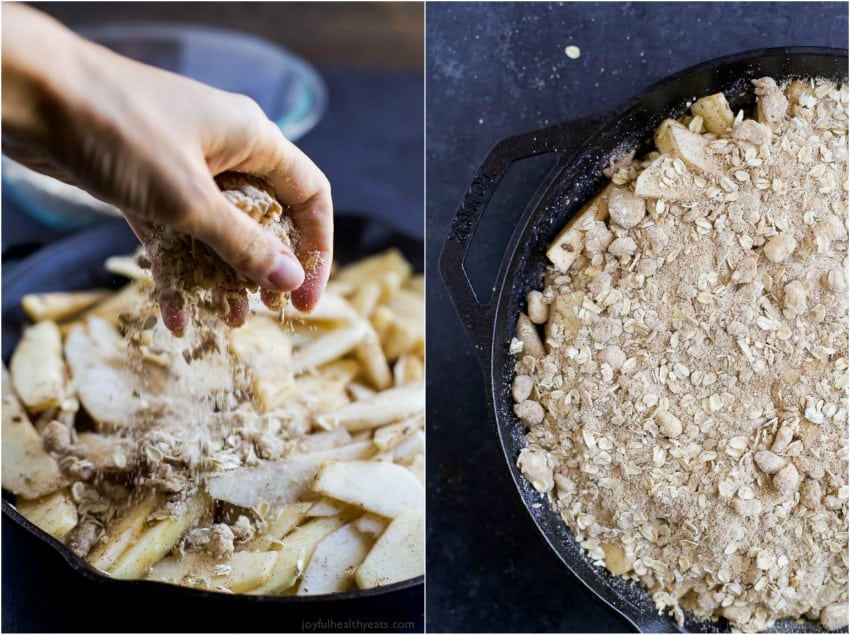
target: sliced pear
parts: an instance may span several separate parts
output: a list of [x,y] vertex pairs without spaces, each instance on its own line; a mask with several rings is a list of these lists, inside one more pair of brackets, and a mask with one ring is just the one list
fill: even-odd
[[326,431],[315,432],[303,438],[299,443],[297,447],[299,453],[310,453],[328,450],[340,447],[348,444],[352,442],[352,438],[349,432],[343,427],[339,427],[332,430]]
[[281,541],[281,547],[271,577],[266,583],[250,592],[252,594],[280,594],[296,584],[309,562],[314,550],[320,541],[350,520],[343,515],[331,516],[333,517],[316,518],[300,526]]
[[25,312],[32,320],[37,322],[45,320],[61,321],[74,315],[109,297],[113,293],[107,290],[93,290],[91,291],[39,293],[35,294],[28,294],[23,297],[21,303]]
[[393,463],[374,461],[338,461],[325,464],[319,471],[313,486],[315,492],[346,502],[357,507],[392,519],[406,509],[424,507],[424,488],[408,470],[401,466]]
[[187,531],[196,526],[203,517],[212,511],[211,501],[206,495],[198,493],[186,500],[183,512],[178,516],[158,521],[150,527],[144,528],[138,537],[116,560],[109,572],[114,578],[135,579],[142,577],[150,567],[168,554]]
[[418,415],[402,421],[377,428],[374,433],[373,441],[379,451],[384,451],[395,448],[400,443],[418,429],[421,429],[424,425],[424,415]]
[[403,288],[407,289],[423,297],[425,296],[425,279],[423,274],[414,274],[404,283]]
[[59,406],[65,394],[67,381],[67,374],[62,356],[62,348],[61,335],[56,323],[51,320],[44,320],[26,328],[12,355],[10,363],[10,371],[15,389],[21,400],[30,412],[35,413]]
[[399,357],[396,361],[393,367],[393,382],[395,386],[401,386],[405,384],[420,380],[424,377],[424,361],[419,355],[413,354],[406,354]]
[[364,283],[377,282],[382,286],[382,300],[390,297],[412,275],[412,267],[398,248],[392,248],[381,253],[365,258],[341,268],[334,277],[335,282],[339,284],[350,284],[355,288]]
[[104,264],[104,268],[111,273],[125,277],[134,280],[152,281],[152,277],[151,270],[140,267],[133,255],[124,255],[122,256],[114,256],[107,258]]
[[655,142],[659,152],[679,157],[691,168],[709,175],[720,177],[725,173],[721,163],[709,152],[709,141],[700,135],[692,132],[682,124],[672,119],[666,119],[658,127],[655,134]]
[[329,331],[304,345],[295,352],[293,358],[293,371],[298,375],[310,369],[317,368],[325,364],[345,355],[357,346],[364,338],[368,331],[365,321],[359,320],[350,325]]
[[256,536],[239,547],[239,551],[271,551],[274,547],[274,543],[278,542],[298,525],[305,517],[307,513],[312,507],[314,503],[306,502],[288,504],[273,512],[268,520],[268,530]]
[[351,306],[363,317],[368,318],[371,316],[379,302],[382,292],[381,284],[377,282],[366,282],[357,287],[350,299]]
[[367,329],[365,337],[355,349],[355,355],[362,367],[364,376],[373,387],[379,390],[387,389],[394,383],[391,371],[377,334],[371,324],[365,322]]
[[667,155],[661,155],[653,160],[638,176],[635,182],[635,194],[641,197],[668,200],[677,200],[691,196],[692,188],[683,182],[681,177],[670,178],[668,175],[672,169],[673,162],[671,157]]
[[151,283],[134,282],[124,286],[121,290],[92,307],[84,316],[89,317],[93,316],[107,321],[115,327],[119,326],[119,315],[132,312],[140,306],[152,302],[150,297]]
[[230,348],[236,359],[248,369],[251,375],[255,396],[266,412],[282,406],[294,395],[296,390],[293,370],[292,347],[290,339],[278,323],[263,315],[248,316],[243,327],[230,331]]
[[141,536],[148,518],[162,501],[161,497],[151,494],[127,508],[127,509],[107,526],[106,535],[86,556],[86,560],[93,566],[103,571],[108,572],[112,570],[121,555]]
[[282,459],[263,463],[257,466],[246,466],[212,476],[208,481],[207,490],[213,498],[248,508],[257,508],[263,501],[273,508],[297,502],[306,494],[310,494],[310,484],[324,462],[335,460],[346,460],[367,458],[375,452],[370,440],[325,451],[298,455],[290,455]]
[[515,329],[515,334],[517,338],[523,345],[520,355],[525,356],[529,355],[534,357],[541,358],[545,355],[545,348],[536,327],[525,313],[521,312],[518,317]]
[[350,359],[342,359],[325,364],[315,371],[301,374],[295,380],[297,401],[307,409],[308,413],[321,413],[341,407],[350,401],[347,392],[347,387],[360,371],[358,363]]
[[221,587],[233,593],[246,593],[266,583],[270,578],[277,560],[278,552],[264,551],[239,551],[226,560],[219,560],[206,553],[188,553],[181,556],[167,556],[152,566],[146,575],[145,579],[187,586],[198,586],[202,588],[210,588]]
[[394,360],[405,354],[419,351],[424,343],[425,327],[424,299],[421,295],[405,289],[400,289],[392,295],[386,303],[393,316],[391,328],[382,335],[382,345],[387,359]]
[[54,492],[66,485],[67,481],[61,472],[55,459],[44,450],[42,439],[30,421],[25,410],[12,389],[10,377],[4,365],[2,372],[2,449],[2,487],[17,495],[30,499],[36,499]]
[[312,323],[320,322],[329,325],[337,325],[341,323],[348,323],[358,321],[359,317],[357,312],[346,300],[336,293],[326,291],[322,296],[316,306],[308,313],[300,311],[290,304],[285,310],[286,322],[301,321]]
[[425,518],[423,509],[411,509],[403,512],[395,518],[378,540],[357,571],[355,577],[357,583],[360,588],[370,588],[386,585],[416,577],[424,574],[425,553],[424,547]]
[[416,456],[424,454],[425,448],[425,434],[421,429],[417,429],[405,438],[393,449],[393,459],[396,463],[400,463],[406,465],[413,461]]
[[573,217],[550,245],[546,253],[547,257],[557,270],[563,273],[567,272],[584,247],[584,231],[583,226],[586,221],[605,220],[608,216],[607,196],[611,186],[608,186],[588,203]]
[[347,509],[348,509],[348,505],[340,501],[328,498],[323,498],[314,503],[307,513],[307,517],[325,517],[337,515]]
[[[119,352],[109,343],[121,338],[108,324],[97,318],[90,318],[88,323],[91,333],[80,324],[72,328],[65,341],[65,354],[78,390],[80,402],[101,429],[111,430],[123,427],[138,409],[139,401],[136,391],[136,379],[125,365]],[[114,335],[109,335],[106,329],[110,329]]]
[[702,117],[706,130],[720,137],[728,136],[733,124],[734,118],[734,114],[724,94],[721,92],[701,98],[691,105],[691,110],[694,115]]
[[317,424],[325,429],[332,429],[338,426],[343,426],[351,432],[378,427],[416,414],[424,411],[425,399],[425,387],[424,382],[416,382],[382,391],[369,398],[349,404],[343,407],[316,417]]
[[19,497],[16,501],[15,506],[24,517],[42,530],[56,539],[60,539],[73,529],[78,524],[78,516],[76,507],[67,488],[63,488],[45,496],[32,500]]
[[354,521],[355,525],[360,532],[375,538],[381,535],[385,530],[389,523],[387,519],[372,513],[365,513]]
[[341,527],[323,539],[316,547],[298,586],[297,595],[313,595],[342,592],[354,588],[354,573],[364,560],[371,548],[374,540],[357,529],[356,523],[350,523]]

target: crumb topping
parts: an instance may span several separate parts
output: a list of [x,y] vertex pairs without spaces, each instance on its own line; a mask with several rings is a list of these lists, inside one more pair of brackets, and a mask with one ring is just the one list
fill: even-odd
[[563,267],[549,267],[542,290],[529,294],[527,319],[543,328],[545,347],[538,351],[519,327],[511,349],[517,356],[513,389],[516,415],[529,430],[517,464],[538,491],[545,492],[595,564],[647,587],[658,609],[671,611],[681,625],[686,610],[705,617],[726,617],[736,629],[751,633],[769,628],[778,618],[808,616],[830,630],[847,624],[848,539],[847,418],[848,350],[847,303],[847,87],[820,80],[791,82],[781,87],[770,77],[753,81],[758,105],[753,120],[739,113],[715,130],[722,118],[694,115],[671,123],[656,143],[674,151],[654,152],[638,160],[628,155],[608,168],[611,183],[594,204],[607,206],[607,217],[586,213],[560,243]]

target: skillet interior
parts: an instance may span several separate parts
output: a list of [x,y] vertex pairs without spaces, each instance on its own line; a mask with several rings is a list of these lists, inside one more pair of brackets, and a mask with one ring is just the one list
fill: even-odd
[[[832,49],[793,48],[760,50],[714,60],[686,70],[660,82],[605,119],[606,123],[576,150],[575,131],[568,122],[548,131],[561,158],[520,218],[499,271],[494,302],[488,307],[494,330],[479,334],[479,350],[490,357],[481,361],[487,368],[488,399],[495,417],[505,457],[515,483],[535,524],[566,566],[607,603],[644,632],[728,632],[726,621],[712,622],[688,617],[683,629],[667,616],[658,616],[646,591],[592,565],[558,514],[552,510],[546,498],[534,490],[516,466],[516,457],[524,446],[523,427],[513,413],[510,387],[513,375],[513,356],[508,354],[508,346],[527,291],[540,287],[546,263],[544,251],[560,229],[606,182],[601,172],[610,158],[637,147],[639,152],[649,148],[654,130],[665,117],[681,115],[693,99],[723,90],[735,109],[751,109],[754,100],[749,94],[749,80],[767,75],[779,80],[815,76],[847,81],[847,51]],[[773,629],[783,632],[823,632],[815,623],[781,620]]]
[[[73,235],[39,251],[2,274],[2,359],[6,365],[28,319],[19,305],[23,294],[63,290],[81,290],[95,288],[119,288],[127,281],[104,270],[103,263],[110,255],[131,253],[139,244],[126,222],[118,220],[105,223]],[[13,504],[14,496],[3,489],[2,513],[25,530],[57,551],[74,570],[91,580],[128,587],[161,587],[181,596],[235,603],[300,605],[331,602],[337,604],[388,595],[405,602],[407,592],[422,587],[424,578],[420,577],[383,587],[322,596],[237,596],[146,581],[120,581],[109,578],[76,556],[65,546],[33,525],[17,512]],[[424,253],[422,240],[400,233],[381,222],[363,215],[340,213],[335,219],[335,259],[342,264],[394,246],[400,249],[419,273],[423,271]]]

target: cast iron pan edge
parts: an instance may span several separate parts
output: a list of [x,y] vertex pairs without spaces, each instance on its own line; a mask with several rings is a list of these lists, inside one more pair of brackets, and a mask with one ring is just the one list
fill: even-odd
[[[681,115],[693,99],[722,90],[735,108],[750,108],[753,103],[749,80],[769,74],[779,80],[801,77],[824,77],[847,81],[847,50],[797,47],[756,50],[720,58],[684,70],[660,81],[601,120],[571,121],[505,139],[493,147],[462,198],[440,257],[440,274],[485,373],[489,402],[509,471],[526,507],[541,534],[563,563],[592,591],[642,632],[729,632],[724,620],[714,622],[686,614],[685,627],[679,627],[672,618],[658,613],[645,590],[592,565],[546,496],[537,493],[516,466],[516,458],[524,445],[524,429],[513,413],[510,389],[515,359],[506,352],[526,291],[539,287],[546,264],[544,251],[560,229],[606,182],[602,172],[609,159],[632,149],[648,150],[655,128],[665,117]],[[515,160],[552,152],[559,159],[523,210],[498,271],[493,299],[487,304],[480,303],[464,269],[464,259],[479,222],[503,174]],[[823,632],[817,624],[787,620],[778,621],[773,630],[788,632]],[[588,138],[586,130],[596,130]]]
[[[7,363],[27,319],[20,305],[21,296],[26,293],[95,288],[119,288],[127,280],[111,275],[101,265],[109,255],[131,253],[139,243],[123,220],[104,223],[61,240],[37,252],[2,274],[2,360]],[[424,576],[381,587],[334,594],[307,596],[268,596],[234,595],[143,580],[117,580],[107,576],[78,557],[59,541],[44,532],[21,515],[12,503],[13,495],[3,489],[2,509],[5,515],[59,553],[73,570],[95,582],[124,585],[128,590],[139,585],[164,587],[175,593],[201,598],[214,598],[219,601],[238,598],[239,602],[279,603],[288,605],[343,602],[385,595],[422,585]],[[422,240],[401,233],[372,218],[361,215],[340,214],[335,217],[336,257],[343,263],[394,246],[398,247],[412,263],[415,270],[421,272],[424,258]]]

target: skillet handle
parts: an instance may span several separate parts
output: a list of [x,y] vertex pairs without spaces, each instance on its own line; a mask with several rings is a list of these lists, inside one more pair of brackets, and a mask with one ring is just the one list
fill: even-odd
[[468,186],[452,221],[450,231],[441,251],[439,262],[440,273],[453,305],[480,360],[486,365],[492,338],[492,324],[495,317],[495,294],[488,304],[480,302],[464,267],[464,262],[481,219],[502,178],[514,162],[552,152],[558,156],[558,160],[543,179],[530,203],[534,204],[558,176],[579,145],[596,126],[596,120],[574,120],[504,139],[493,146]]

